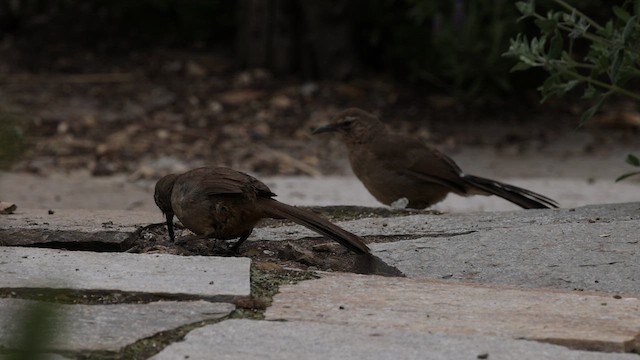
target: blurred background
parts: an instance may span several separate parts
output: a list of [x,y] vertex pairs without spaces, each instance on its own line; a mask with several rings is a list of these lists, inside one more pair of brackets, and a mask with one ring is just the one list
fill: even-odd
[[[572,82],[544,82],[553,72],[539,66],[512,73],[520,55],[510,47],[520,34],[527,39],[551,37],[548,54],[552,59],[559,45],[570,49],[572,55],[597,63],[591,43],[578,41],[581,34],[567,32],[564,43],[557,45],[564,20],[555,21],[555,29],[539,18],[519,19],[525,12],[511,0],[338,0],[324,1],[282,0],[93,0],[0,0],[0,200],[26,208],[106,208],[155,210],[151,195],[154,181],[164,174],[203,165],[229,166],[261,177],[285,201],[301,204],[342,204],[379,205],[351,175],[343,146],[329,136],[311,137],[310,130],[346,107],[359,107],[374,113],[395,130],[416,134],[451,155],[466,172],[512,182],[556,198],[564,207],[596,203],[640,200],[638,176],[614,184],[614,179],[636,169],[624,160],[629,153],[640,154],[638,101],[633,96],[611,94],[586,121],[581,121],[603,92],[572,91]],[[631,17],[637,4],[627,1],[588,0],[575,5],[593,21],[626,31],[623,46],[636,45],[637,18]],[[510,209],[510,204],[453,199],[443,204],[444,211]],[[561,8],[555,0],[535,2],[540,15]],[[630,92],[638,91],[633,79],[623,79]],[[639,64],[631,51],[631,69]],[[545,91],[554,95],[541,102]]]

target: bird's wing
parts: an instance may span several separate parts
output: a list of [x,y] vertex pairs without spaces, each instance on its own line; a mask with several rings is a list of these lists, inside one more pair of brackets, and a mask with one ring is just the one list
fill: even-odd
[[373,147],[376,149],[380,149],[380,153],[376,154],[379,159],[387,159],[387,167],[397,169],[397,172],[401,175],[421,181],[437,184],[451,188],[454,192],[466,193],[464,182],[459,178],[462,172],[458,165],[449,157],[436,149],[429,146],[422,141],[413,137],[397,134],[391,134],[383,140],[387,145]]
[[207,196],[226,195],[237,195],[254,193],[258,196],[263,197],[270,197],[275,196],[265,184],[249,175],[232,169],[221,167],[203,167],[184,174],[193,176],[194,185],[204,189]]

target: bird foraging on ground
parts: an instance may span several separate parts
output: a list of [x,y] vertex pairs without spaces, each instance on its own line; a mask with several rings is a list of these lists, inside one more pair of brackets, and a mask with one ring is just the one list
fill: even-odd
[[160,179],[155,186],[154,200],[165,216],[170,238],[174,242],[173,221],[174,214],[185,227],[197,235],[223,240],[239,239],[230,249],[235,252],[250,235],[257,222],[263,218],[288,219],[336,241],[357,254],[369,253],[369,249],[360,237],[341,228],[318,215],[310,211],[285,204],[273,199],[275,195],[265,184],[250,175],[224,167],[203,167],[188,171],[182,174],[169,174]]
[[361,109],[351,108],[341,112],[328,124],[315,129],[312,134],[331,132],[337,133],[348,149],[350,164],[355,174],[373,196],[379,201],[387,205],[406,198],[408,208],[421,209],[428,207],[442,200],[451,192],[462,196],[481,195],[496,195],[525,209],[538,208],[554,208],[558,206],[554,200],[529,190],[493,180],[464,173],[452,159],[419,139],[390,131],[377,117]]

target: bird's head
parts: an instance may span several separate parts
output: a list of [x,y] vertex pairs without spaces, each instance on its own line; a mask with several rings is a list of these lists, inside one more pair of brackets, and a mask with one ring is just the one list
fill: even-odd
[[154,200],[157,206],[158,206],[165,216],[170,240],[175,241],[173,222],[174,212],[171,203],[171,197],[173,188],[178,175],[176,174],[170,174],[161,178],[156,184],[154,194]]
[[329,132],[334,132],[339,134],[341,139],[348,145],[370,142],[375,133],[384,129],[384,125],[372,114],[357,108],[351,108],[341,112],[334,117],[330,123],[317,128],[311,133],[314,135]]
[[161,178],[155,185],[154,198],[156,204],[164,214],[169,214],[173,215],[173,209],[171,203],[171,195],[173,188],[175,182],[178,175],[176,174],[170,174]]

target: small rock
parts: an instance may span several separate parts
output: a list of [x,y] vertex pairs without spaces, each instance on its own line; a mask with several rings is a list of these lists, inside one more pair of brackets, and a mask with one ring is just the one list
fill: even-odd
[[186,65],[186,73],[188,76],[195,77],[203,77],[207,75],[207,71],[204,67],[193,61],[189,61]]
[[280,252],[279,257],[295,261],[305,265],[316,265],[320,262],[312,252],[299,246],[295,245],[289,242]]
[[257,270],[258,269],[265,271],[278,271],[282,270],[282,266],[279,264],[272,262],[267,262],[256,262],[254,266]]
[[272,107],[279,109],[286,109],[292,106],[292,100],[288,97],[284,95],[277,95],[272,98],[270,102]]
[[6,202],[0,202],[0,214],[12,214],[17,208],[17,206],[15,204]]
[[319,89],[318,85],[317,84],[312,82],[309,82],[302,85],[301,85],[299,90],[301,95],[305,97],[309,97],[315,94]]
[[234,90],[226,92],[220,95],[219,99],[222,103],[226,104],[235,105],[239,105],[262,98],[265,94],[265,91],[246,89],[242,89],[240,90]]
[[168,130],[164,129],[160,129],[156,130],[156,136],[157,136],[159,140],[164,140],[168,139],[170,134]]
[[83,117],[83,122],[85,127],[89,128],[93,128],[98,123],[94,114],[85,114]]
[[58,122],[57,130],[58,134],[64,134],[68,132],[69,128],[69,124],[66,122],[60,122],[59,124]]
[[313,251],[322,252],[332,252],[330,253],[336,252],[337,248],[338,248],[338,244],[330,243],[322,243],[324,244],[319,244],[315,245],[312,247]]
[[212,113],[217,114],[221,113],[223,110],[223,106],[220,102],[216,101],[210,101],[208,104],[209,109]]

